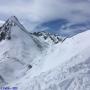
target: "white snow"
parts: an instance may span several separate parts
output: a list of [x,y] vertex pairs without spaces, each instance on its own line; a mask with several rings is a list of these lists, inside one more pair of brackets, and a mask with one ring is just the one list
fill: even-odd
[[[42,50],[41,52],[40,48],[38,48],[36,43],[33,40],[31,36],[24,31],[24,27],[23,30],[17,25],[16,26],[12,26],[11,31],[11,40],[2,40],[0,43],[0,76],[2,76],[3,80],[0,82],[8,83],[19,78],[20,78],[25,75],[25,73],[29,70],[28,66],[31,65],[33,66],[33,63],[36,58],[39,58],[39,55],[43,56],[42,55]],[[7,75],[6,73],[7,71]],[[18,76],[17,74],[18,72]]]
[[73,57],[77,55],[90,46],[90,40],[89,39],[90,35],[90,31],[86,31],[86,32],[79,34],[78,35],[71,38],[69,38],[64,42],[61,44],[60,42],[58,45],[54,46],[54,49],[56,49],[52,51],[48,54],[50,55],[47,55],[44,61],[45,61],[44,65],[43,66],[44,70],[48,70],[53,68],[68,61],[69,60]]
[[[18,89],[19,90],[90,90],[90,39],[90,30],[88,30],[73,37],[69,38],[68,38],[63,42],[53,45],[51,44],[50,46],[46,47],[47,46],[46,43],[43,42],[43,40],[32,37],[32,35],[28,33],[25,29],[19,22],[16,17],[11,17],[11,24],[13,20],[13,23],[17,25],[11,27],[11,40],[2,40],[0,43],[0,87],[6,85],[10,87],[17,87]],[[32,65],[32,67],[30,70],[29,65]],[[47,40],[48,43],[51,40]]]
[[[71,38],[69,38],[64,42],[61,45],[61,43],[53,47],[44,58],[42,58],[43,61],[41,66],[38,66],[38,64],[36,69],[35,67],[35,71],[37,72],[38,71],[40,73],[34,73],[27,72],[27,75],[19,80],[15,81],[14,83],[10,84],[11,88],[13,86],[17,86],[19,90],[89,90],[90,88],[90,80],[89,76],[90,64],[90,54],[89,56],[90,50],[90,39],[89,41],[90,36],[90,32],[88,29],[88,31],[81,33]],[[36,76],[32,78],[30,77],[34,75],[36,74]],[[38,69],[38,67],[39,67],[41,68]]]

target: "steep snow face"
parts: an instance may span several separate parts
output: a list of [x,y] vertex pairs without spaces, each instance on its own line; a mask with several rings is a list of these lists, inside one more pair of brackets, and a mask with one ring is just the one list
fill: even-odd
[[90,39],[89,41],[90,35],[90,31],[86,31],[71,38],[69,38],[61,44],[56,45],[53,49],[53,54],[51,49],[50,53],[45,57],[41,70],[39,75],[34,77],[35,78],[30,78],[31,73],[29,72],[27,72],[27,76],[18,81],[10,85],[11,87],[13,86],[17,86],[19,90],[89,90],[90,88],[90,56]]
[[[43,62],[43,57],[45,57],[48,52],[49,47],[51,47],[53,42],[53,44],[62,43],[64,40],[65,39],[58,36],[51,35],[46,33],[38,32],[41,33],[43,38],[39,38],[39,37],[34,34],[36,33],[29,33],[24,27],[18,20],[15,16],[13,16],[10,18],[1,26],[0,31],[0,83],[1,81],[0,86],[1,86],[5,85],[13,81],[21,78],[26,75],[26,74],[29,70],[32,71],[34,71],[30,69],[32,68],[36,68],[40,65],[39,64]],[[52,43],[48,41],[47,43],[45,39],[43,39],[45,36],[46,34],[46,39],[52,41]],[[35,69],[34,70],[35,72]]]
[[[55,50],[53,48],[54,52],[52,54],[51,51],[49,55],[47,55],[47,57],[45,58],[46,62],[44,64],[46,70],[49,69],[50,69],[50,66],[52,68],[67,61],[68,60],[69,60],[73,57],[77,55],[82,52],[82,51],[90,46],[90,42],[89,39],[90,35],[90,31],[85,31],[87,32],[81,33],[71,38],[69,38],[64,42],[61,44],[57,44],[59,45],[54,46]],[[51,63],[52,61],[52,65]],[[49,65],[49,68],[48,67]]]
[[[33,62],[35,59],[39,60],[37,59],[41,58],[43,52],[42,52],[40,47],[37,46],[39,45],[35,42],[34,41],[32,37],[31,36],[19,22],[16,18],[17,17],[11,17],[11,18],[7,20],[5,24],[1,27],[0,31],[0,35],[3,32],[5,36],[4,36],[0,42],[0,83],[1,81],[0,86],[1,86],[19,78],[20,78],[25,75],[25,73],[33,66]],[[11,37],[11,39],[10,39],[6,37]],[[4,39],[6,40],[3,40]]]

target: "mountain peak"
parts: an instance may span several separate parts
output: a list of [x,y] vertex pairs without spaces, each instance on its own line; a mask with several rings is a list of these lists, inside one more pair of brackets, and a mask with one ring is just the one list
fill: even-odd
[[6,39],[11,39],[11,34],[10,36],[11,32],[11,27],[17,25],[15,24],[19,21],[18,20],[15,16],[11,16],[0,28],[0,41]]
[[21,30],[25,31],[26,29],[24,27],[19,21],[16,16],[11,16],[0,28],[0,41],[6,39],[11,39],[11,28],[14,26],[18,26]]

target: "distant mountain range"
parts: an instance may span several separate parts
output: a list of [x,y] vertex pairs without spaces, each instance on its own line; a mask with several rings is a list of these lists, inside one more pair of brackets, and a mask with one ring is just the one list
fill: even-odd
[[72,23],[69,21],[65,19],[60,19],[56,20],[50,21],[43,23],[39,24],[36,28],[36,30],[39,30],[37,31],[42,30],[40,31],[44,30],[47,31],[51,33],[55,33],[53,34],[57,33],[55,34],[59,33],[57,34],[68,37],[71,37],[77,34],[87,30],[88,29],[90,29],[90,21],[77,23]]

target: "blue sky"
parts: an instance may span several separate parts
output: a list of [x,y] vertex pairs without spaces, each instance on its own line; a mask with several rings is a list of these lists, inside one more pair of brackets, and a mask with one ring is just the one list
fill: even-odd
[[[0,0],[0,18],[1,20],[5,20],[9,17],[13,15],[17,16],[19,19],[23,24],[30,23],[31,23],[31,22],[36,24],[37,23],[45,22],[54,20],[59,19],[66,19],[72,23],[76,23],[90,21],[90,0]],[[28,25],[27,26],[28,28]]]

